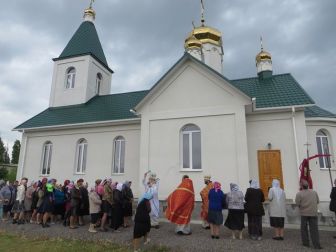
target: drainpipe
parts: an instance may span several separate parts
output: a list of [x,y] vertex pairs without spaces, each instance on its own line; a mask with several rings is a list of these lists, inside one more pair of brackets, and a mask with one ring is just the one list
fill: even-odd
[[296,107],[292,106],[292,122],[294,138],[295,148],[296,158],[298,173],[300,177],[299,167],[300,165],[299,157],[298,146],[297,138],[296,127],[295,112],[295,108]]

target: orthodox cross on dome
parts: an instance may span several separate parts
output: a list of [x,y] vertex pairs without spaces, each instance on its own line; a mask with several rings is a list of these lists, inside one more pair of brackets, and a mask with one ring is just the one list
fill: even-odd
[[204,9],[205,11],[203,0],[201,0],[201,24],[203,27],[205,22],[204,15]]
[[92,6],[95,1],[96,0],[90,0],[90,4],[89,8],[92,8]]
[[260,41],[261,47],[261,51],[263,51],[263,40],[261,35],[260,37]]

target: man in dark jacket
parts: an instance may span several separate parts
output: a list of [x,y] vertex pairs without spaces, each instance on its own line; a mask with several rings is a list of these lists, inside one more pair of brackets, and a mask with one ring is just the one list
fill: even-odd
[[[334,181],[334,187],[332,189],[330,196],[331,201],[330,202],[330,211],[334,212],[336,216],[336,178]],[[336,239],[336,236],[333,237]]]
[[301,186],[302,190],[296,194],[295,202],[299,208],[301,217],[301,237],[303,246],[309,247],[308,224],[309,226],[310,236],[315,249],[322,249],[320,245],[318,227],[318,217],[317,219],[319,198],[317,193],[313,190],[309,188],[309,183],[305,180],[301,180]]

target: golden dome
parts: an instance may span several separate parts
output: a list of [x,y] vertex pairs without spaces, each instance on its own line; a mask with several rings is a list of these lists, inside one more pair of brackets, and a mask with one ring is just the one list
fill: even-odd
[[187,38],[186,37],[185,43],[184,45],[185,49],[194,48],[199,48],[199,50],[202,46],[202,44],[200,40],[198,40],[192,33],[192,36],[191,36]]
[[94,19],[96,14],[95,12],[92,8],[91,5],[89,8],[85,9],[84,13],[84,17],[87,16],[92,16]]
[[214,28],[206,26],[201,26],[193,29],[193,31],[191,32],[186,40],[191,37],[194,36],[203,44],[206,43],[211,43],[220,46],[222,45],[221,34],[221,32]]
[[271,60],[272,58],[271,59],[271,54],[263,50],[261,50],[261,52],[256,55],[256,61],[257,63],[265,60]]

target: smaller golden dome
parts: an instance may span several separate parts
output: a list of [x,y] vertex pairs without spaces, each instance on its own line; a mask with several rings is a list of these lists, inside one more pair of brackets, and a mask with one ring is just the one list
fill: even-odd
[[202,44],[200,40],[199,40],[192,34],[190,37],[186,38],[185,43],[184,45],[185,49],[197,48],[197,49],[202,47]]
[[95,18],[96,14],[94,10],[93,11],[92,7],[88,7],[90,8],[85,9],[84,13],[84,17],[87,16],[93,16],[91,17]]
[[271,54],[263,50],[261,50],[261,52],[256,55],[256,61],[257,63],[265,60],[270,60],[272,59]]

